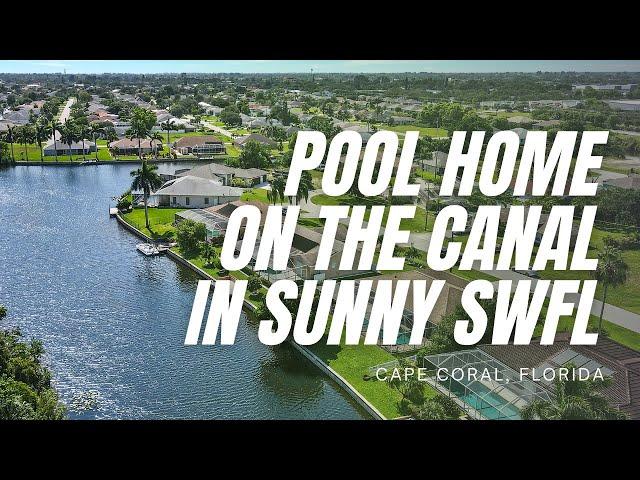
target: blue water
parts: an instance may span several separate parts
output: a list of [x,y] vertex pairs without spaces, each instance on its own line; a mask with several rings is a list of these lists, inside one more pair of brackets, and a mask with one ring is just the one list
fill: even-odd
[[[104,165],[100,166],[25,166],[0,169],[0,303],[8,307],[9,315],[3,326],[19,326],[27,338],[36,337],[45,342],[46,358],[63,401],[69,404],[95,390],[98,401],[94,409],[70,411],[70,418],[159,418],[352,419],[367,418],[366,413],[318,370],[287,345],[269,348],[257,340],[257,326],[245,318],[240,321],[236,343],[232,346],[184,347],[183,342],[197,281],[196,275],[165,257],[148,258],[136,253],[135,246],[139,241],[107,216],[111,198],[129,187],[132,165]],[[170,164],[160,168],[171,172]]]

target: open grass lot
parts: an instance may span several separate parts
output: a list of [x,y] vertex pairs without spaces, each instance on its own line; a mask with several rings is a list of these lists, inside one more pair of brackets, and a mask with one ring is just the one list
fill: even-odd
[[244,191],[241,197],[241,200],[246,201],[256,201],[261,202],[267,204],[271,204],[267,196],[268,190],[261,188],[254,188]]
[[416,169],[416,175],[424,180],[428,182],[439,184],[441,181],[441,175],[436,176],[434,172],[427,171],[420,169]]
[[123,219],[128,223],[147,235],[155,239],[166,238],[172,238],[176,229],[173,225],[175,214],[185,209],[165,208],[149,208],[148,211],[149,216],[150,230],[145,227],[145,217],[144,208],[135,208],[130,212],[123,215]]
[[[28,144],[26,150],[26,156],[25,153],[25,149],[23,145],[14,144],[15,161],[29,161],[40,162],[40,147],[36,144]],[[84,156],[82,155],[72,155],[70,160],[68,155],[58,155],[58,162],[67,162],[71,161],[80,162],[86,159],[95,159],[95,152],[91,152]],[[107,148],[98,148],[98,160],[113,160]],[[56,162],[56,156],[43,156],[43,162]]]
[[[367,374],[370,367],[383,363],[395,360],[394,356],[380,347],[373,345],[326,345],[327,338],[323,337],[319,342],[308,347],[316,355],[344,378],[384,415],[388,418],[395,418],[401,415],[398,404],[401,399],[401,395],[386,383],[375,379],[365,381],[362,376]],[[435,390],[425,384],[426,397],[430,398],[436,394]]]
[[[329,196],[322,193],[311,198],[312,203],[319,205],[351,205],[349,206],[360,205],[370,206],[377,205],[386,205],[379,197],[374,198],[366,197],[359,197],[351,195],[345,195],[337,197]],[[401,228],[407,230],[414,232],[428,232],[432,231],[434,220],[434,216],[430,211],[427,219],[427,211],[423,208],[417,206],[414,218],[408,219],[403,219],[400,224]],[[389,209],[387,205],[383,218],[383,226],[385,226],[387,220]],[[370,214],[370,209],[365,214],[365,220],[368,221]]]

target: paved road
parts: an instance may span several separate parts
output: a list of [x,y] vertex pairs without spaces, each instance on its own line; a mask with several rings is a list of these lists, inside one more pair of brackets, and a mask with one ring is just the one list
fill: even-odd
[[[626,328],[635,332],[640,333],[640,315],[623,309],[610,304],[605,304],[603,318],[608,321],[615,324]],[[485,271],[485,272],[498,278],[504,280],[532,280],[532,286],[535,287],[537,280],[531,278],[510,270],[506,271],[498,270]],[[594,299],[592,306],[591,313],[599,318],[602,302]],[[580,294],[568,294],[565,298],[566,301],[577,305],[580,299]],[[550,290],[546,296],[550,297]],[[479,270],[476,266],[474,264],[474,269]]]
[[[67,102],[63,108],[62,113],[61,113],[59,118],[59,122],[63,124],[67,121],[71,113],[71,109],[72,105],[76,102],[76,98],[72,97]],[[55,136],[55,140],[60,140],[60,133],[56,131]],[[53,136],[52,139],[53,141]]]
[[234,134],[231,132],[221,127],[215,125],[205,120],[201,120],[201,124],[207,128],[214,131],[226,136],[233,138]]

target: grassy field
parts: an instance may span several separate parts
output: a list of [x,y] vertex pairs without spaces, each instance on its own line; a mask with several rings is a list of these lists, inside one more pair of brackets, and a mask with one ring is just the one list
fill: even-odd
[[[26,156],[25,153],[25,147],[22,145],[14,144],[15,161],[29,161],[40,162],[40,147],[36,144],[28,144],[26,147]],[[80,162],[86,159],[90,160],[95,159],[95,152],[91,152],[84,156],[82,155],[71,155],[71,161]],[[113,160],[107,148],[98,148],[98,160]],[[69,155],[58,155],[58,162],[69,162]],[[52,156],[43,156],[44,162],[55,162],[56,158],[53,154]]]
[[441,181],[442,176],[440,175],[436,176],[434,172],[427,171],[419,169],[416,170],[416,175],[424,180],[428,182],[439,184]]
[[[622,257],[629,267],[628,274],[628,278],[626,283],[618,287],[608,289],[606,302],[632,312],[640,314],[640,250],[623,250]],[[550,262],[545,270],[539,272],[540,276],[545,279],[553,280],[560,279],[571,279],[584,280],[591,279],[591,273],[587,271],[569,271],[571,270],[557,271],[553,270],[553,264]],[[624,234],[617,232],[609,232],[598,228],[594,228],[592,234],[590,243],[591,249],[589,254],[589,258],[596,258],[598,252],[603,246],[605,236],[619,237]],[[601,284],[598,284],[595,297],[599,300],[603,300],[603,289]]]
[[169,238],[173,237],[175,230],[173,223],[176,213],[183,211],[185,209],[163,208],[149,208],[148,211],[149,216],[150,230],[146,228],[144,208],[135,208],[130,212],[123,215],[123,219],[128,223],[147,235],[155,239],[164,238]]
[[262,188],[257,188],[253,189],[249,189],[242,193],[241,200],[246,201],[256,201],[261,202],[267,204],[271,204],[267,196],[267,190]]
[[[385,205],[385,202],[378,197],[374,198],[366,197],[359,197],[351,195],[345,195],[337,197],[330,196],[323,194],[312,196],[311,202],[317,205],[351,205],[349,206],[360,205],[370,206],[377,205]],[[416,212],[414,217],[410,219],[403,219],[400,224],[402,229],[414,232],[428,232],[432,231],[434,220],[434,216],[430,211],[427,222],[427,214],[425,208],[417,207]],[[388,206],[386,206],[382,224],[385,227],[389,210]],[[368,221],[370,214],[370,208],[365,212],[365,220]]]
[[[317,343],[308,347],[315,354],[344,378],[384,415],[388,418],[395,418],[402,415],[398,404],[401,399],[401,395],[386,383],[375,379],[365,381],[362,376],[367,374],[369,368],[386,362],[395,360],[394,356],[380,347],[373,345],[326,345],[327,338],[325,337]],[[433,397],[437,393],[430,386],[425,385],[426,398]]]

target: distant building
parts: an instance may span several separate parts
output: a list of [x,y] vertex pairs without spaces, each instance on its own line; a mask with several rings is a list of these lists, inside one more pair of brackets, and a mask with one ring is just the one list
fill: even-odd
[[627,93],[639,84],[580,84],[578,85],[573,85],[572,88],[574,90],[584,90],[590,88],[601,91],[619,91],[625,93]]
[[628,100],[611,100],[605,101],[611,108],[616,110],[633,111],[640,111],[640,100]]

